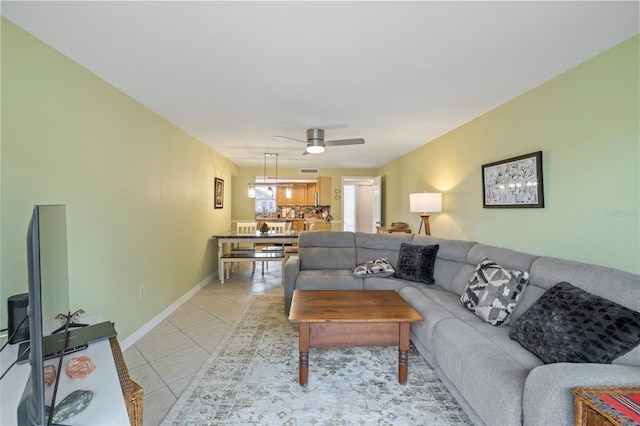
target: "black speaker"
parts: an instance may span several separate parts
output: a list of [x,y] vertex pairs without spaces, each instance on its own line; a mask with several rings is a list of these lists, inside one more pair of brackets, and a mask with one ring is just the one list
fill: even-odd
[[13,344],[29,340],[29,322],[27,318],[28,294],[23,294],[15,295],[8,298],[8,335],[10,338],[8,342]]

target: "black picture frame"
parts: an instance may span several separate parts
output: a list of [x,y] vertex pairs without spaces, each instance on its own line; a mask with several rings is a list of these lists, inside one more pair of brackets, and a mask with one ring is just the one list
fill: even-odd
[[483,199],[483,208],[544,208],[544,198],[542,164],[542,151],[535,152],[495,162],[482,165]]
[[216,177],[214,184],[214,209],[222,209],[224,202],[224,180]]

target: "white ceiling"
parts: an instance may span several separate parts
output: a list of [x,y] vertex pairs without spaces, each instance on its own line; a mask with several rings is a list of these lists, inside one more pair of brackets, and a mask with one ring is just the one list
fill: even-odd
[[[280,167],[379,167],[639,33],[639,1],[473,2],[219,2],[215,1],[65,2],[1,2],[1,14],[242,167],[262,167],[264,152],[278,152]],[[323,154],[301,156],[305,144],[271,137],[276,134],[306,140],[305,131],[311,127],[324,127],[326,140],[363,137],[366,145],[328,148]]]

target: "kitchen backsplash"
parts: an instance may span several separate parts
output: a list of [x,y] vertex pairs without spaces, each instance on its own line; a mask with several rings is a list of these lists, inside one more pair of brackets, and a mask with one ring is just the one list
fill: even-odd
[[308,219],[331,220],[331,210],[330,206],[321,206],[317,207],[309,206],[277,206],[274,211],[256,212],[256,219],[278,218],[287,219]]

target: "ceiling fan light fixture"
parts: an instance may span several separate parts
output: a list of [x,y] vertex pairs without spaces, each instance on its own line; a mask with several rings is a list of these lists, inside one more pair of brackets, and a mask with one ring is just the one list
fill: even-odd
[[306,152],[310,154],[316,154],[324,152],[325,150],[324,146],[320,142],[316,141],[313,141],[313,143],[308,144],[306,148]]

